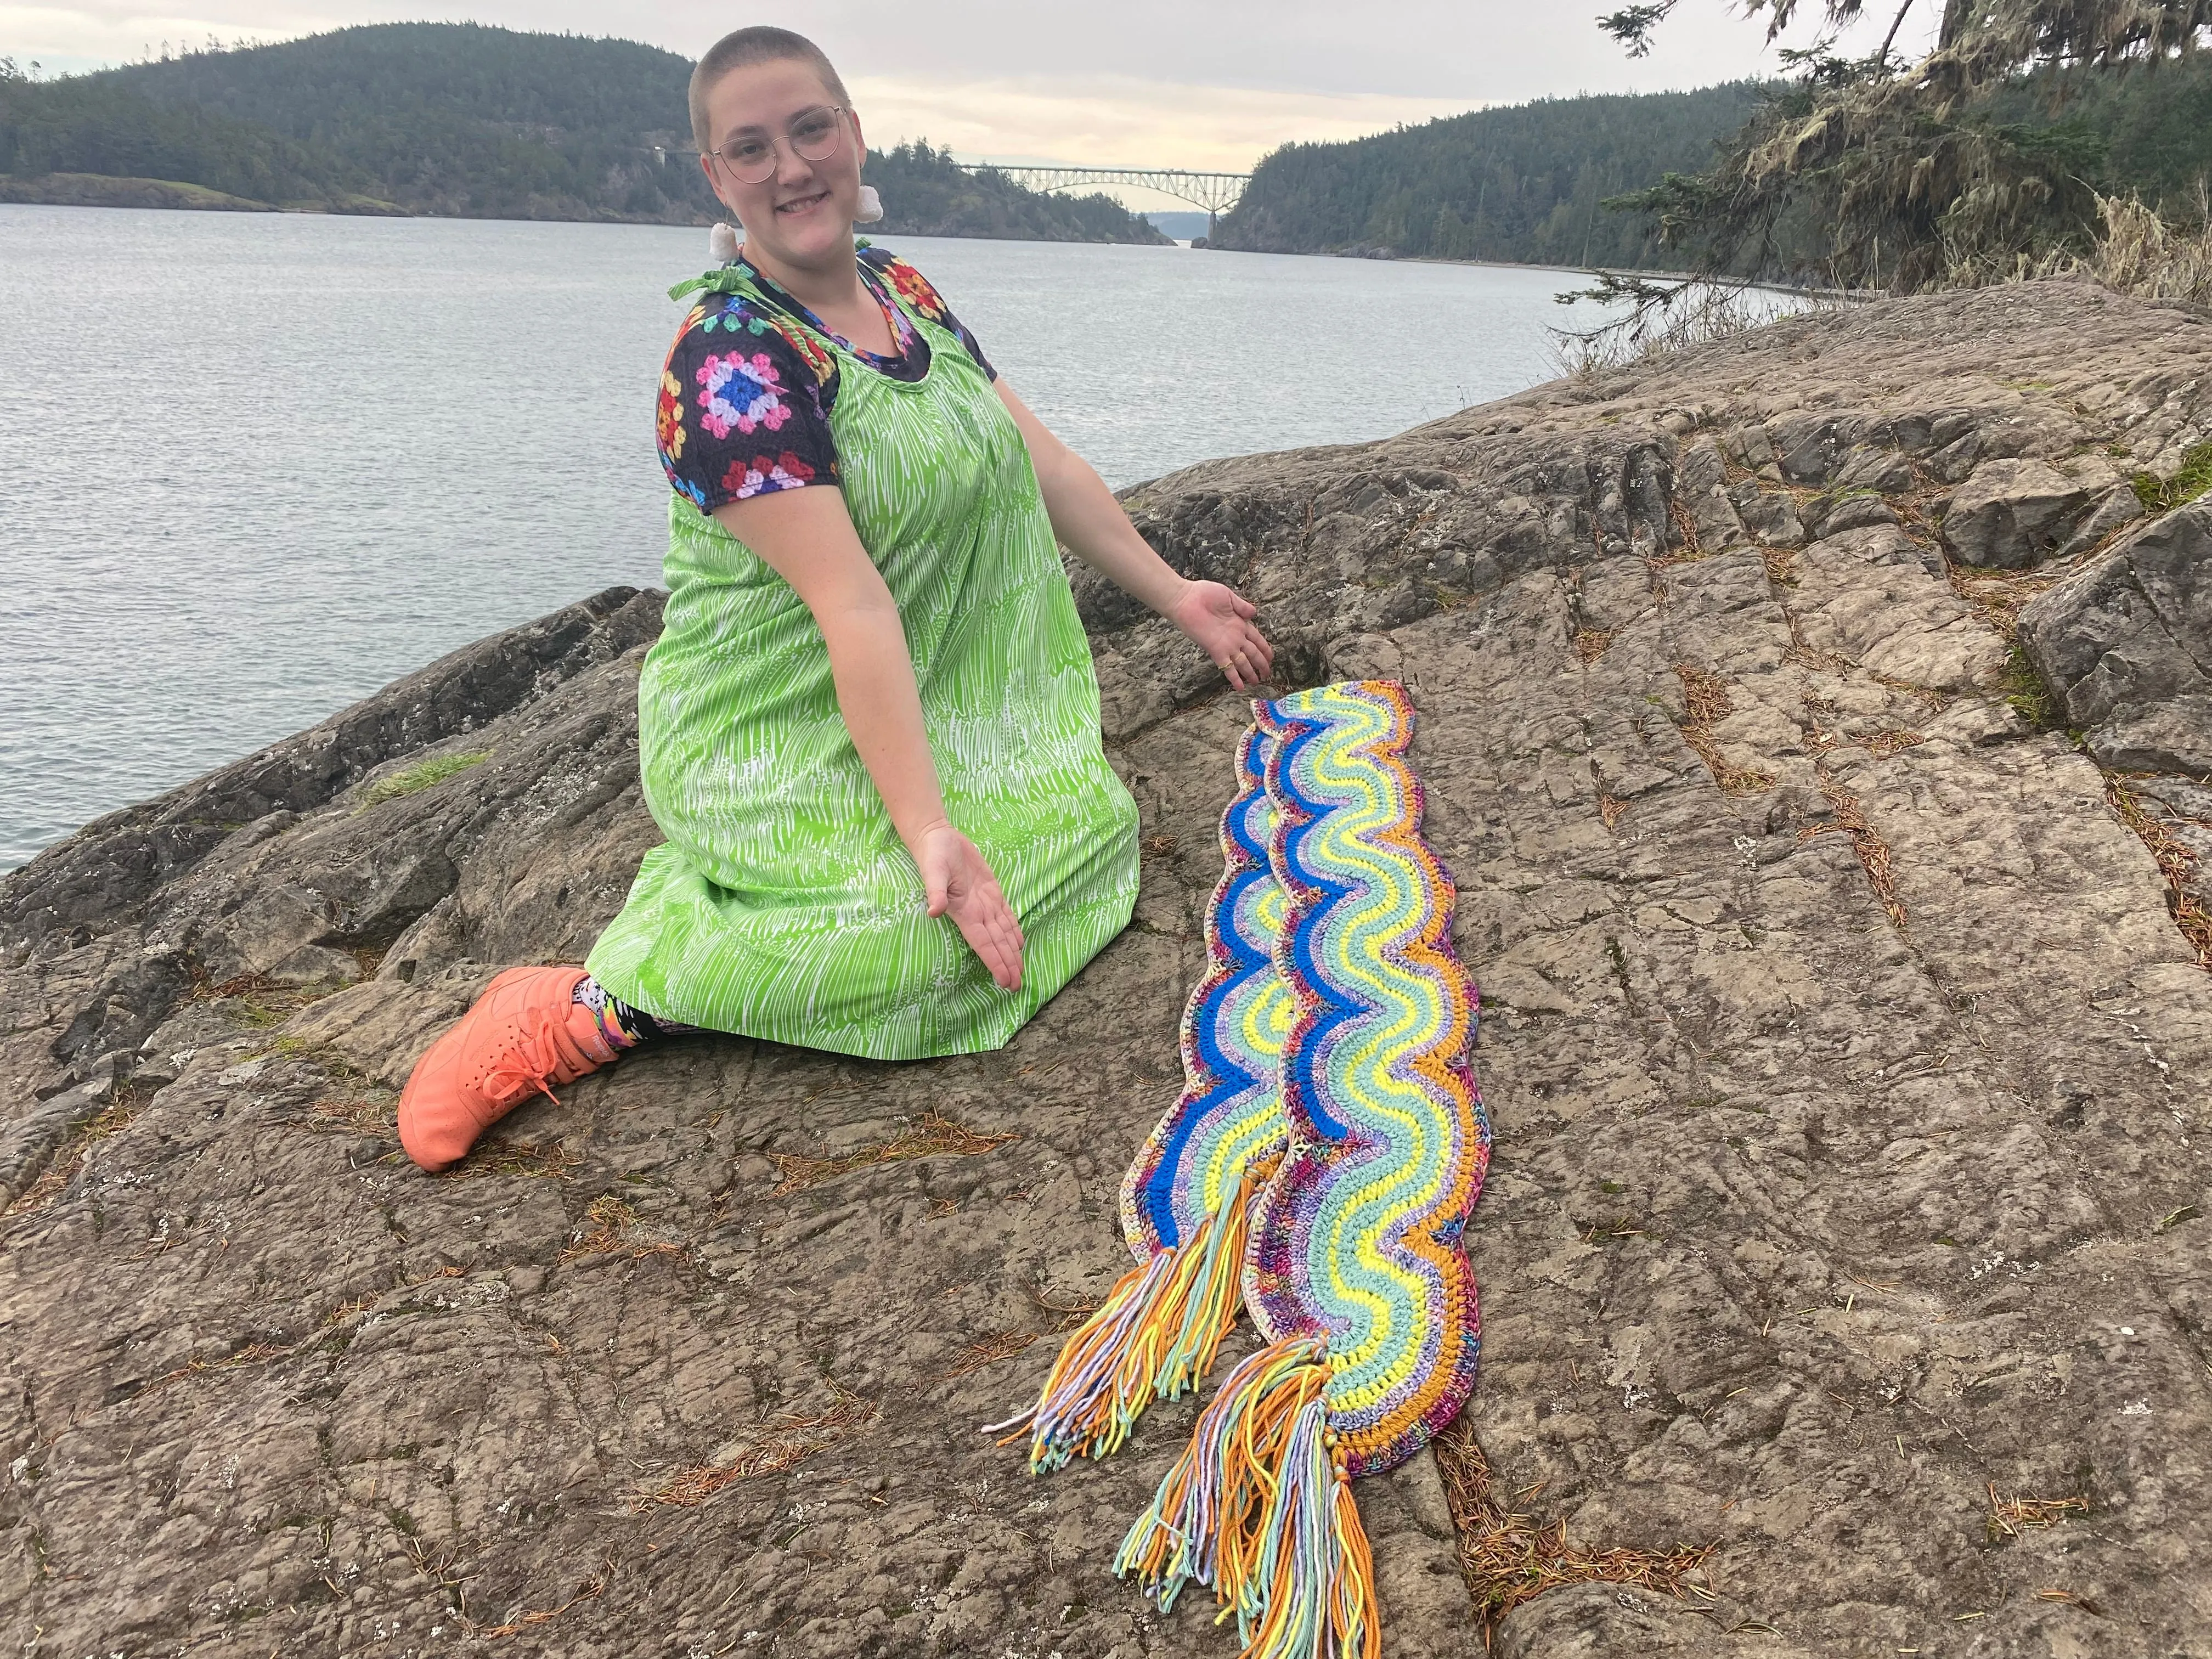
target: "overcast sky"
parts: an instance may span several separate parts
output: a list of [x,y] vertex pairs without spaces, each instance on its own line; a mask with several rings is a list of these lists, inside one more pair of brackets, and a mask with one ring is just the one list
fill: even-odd
[[1352,137],[1486,105],[1577,93],[1688,88],[1774,69],[1759,24],[1745,21],[1724,0],[1686,0],[1649,59],[1630,60],[1594,24],[1614,0],[792,0],[761,8],[682,0],[645,7],[593,0],[489,0],[445,8],[416,0],[179,0],[175,10],[122,0],[72,5],[0,0],[0,52],[64,73],[135,58],[167,43],[284,39],[358,23],[431,18],[641,39],[692,57],[725,30],[775,21],[812,36],[837,64],[876,145],[920,137],[976,157],[1242,170],[1281,142]]

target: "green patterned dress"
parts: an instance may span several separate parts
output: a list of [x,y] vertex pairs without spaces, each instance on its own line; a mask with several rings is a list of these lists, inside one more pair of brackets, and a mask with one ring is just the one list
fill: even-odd
[[[887,374],[738,263],[709,277],[720,314],[736,351],[690,373],[727,439],[741,426],[763,453],[729,463],[730,499],[772,475],[820,470],[776,443],[775,410],[807,407],[790,366],[801,361],[836,392],[824,417],[848,510],[900,611],[948,815],[988,860],[1026,935],[1023,984],[1000,990],[949,917],[928,918],[921,881],[847,733],[819,628],[791,587],[704,510],[698,487],[681,481],[672,501],[665,631],[646,659],[638,688],[643,795],[667,842],[647,854],[624,908],[590,952],[589,972],[614,995],[660,1018],[878,1060],[908,1059],[998,1048],[1128,922],[1137,887],[1136,808],[1103,754],[1093,666],[1024,442],[965,336],[923,282],[880,279],[872,283],[900,337],[924,342],[927,369],[911,380]],[[667,401],[693,394],[664,374],[663,448],[671,441]]]

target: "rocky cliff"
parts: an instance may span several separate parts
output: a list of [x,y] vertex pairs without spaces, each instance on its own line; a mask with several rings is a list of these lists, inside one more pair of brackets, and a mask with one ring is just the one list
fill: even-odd
[[[2212,1650],[2212,936],[2197,876],[2211,837],[2212,507],[2186,500],[2212,449],[2212,328],[2179,312],[2059,285],[1914,300],[1793,321],[1607,377],[1551,385],[1379,443],[1207,464],[1131,493],[1139,524],[1179,567],[1237,581],[1261,602],[1289,683],[1379,673],[1413,689],[1433,842],[1461,881],[1456,939],[1486,998],[1476,1062],[1498,1133],[1490,1184],[1468,1234],[1487,1316],[1482,1380],[1443,1452],[1361,1486],[1396,1655],[2170,1654]],[[1193,979],[1242,705],[1182,641],[1085,582],[1112,752],[1146,814],[1137,922],[1003,1053],[915,1066],[867,1065],[727,1038],[672,1042],[520,1110],[457,1172],[426,1178],[398,1154],[391,1103],[415,1054],[498,964],[578,957],[656,836],[637,796],[633,684],[658,601],[619,588],[441,661],[319,727],[62,842],[0,885],[0,1632],[23,1654],[337,1654],[1229,1656],[1235,1643],[1191,1606],[1164,1620],[1103,1568],[1188,1425],[1189,1405],[1156,1407],[1123,1455],[1037,1481],[975,1430],[1030,1396],[1060,1332],[1118,1272],[1114,1195],[1125,1159],[1176,1085],[1175,1021]]]

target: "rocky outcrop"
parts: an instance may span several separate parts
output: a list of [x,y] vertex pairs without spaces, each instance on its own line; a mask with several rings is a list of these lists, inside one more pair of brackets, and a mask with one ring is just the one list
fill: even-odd
[[1942,521],[1943,544],[1954,556],[1968,566],[2018,568],[2038,563],[2057,551],[2090,507],[2090,494],[2084,483],[2046,461],[1997,459],[1980,465],[1953,495]]
[[[354,807],[409,770],[426,779],[453,761],[490,754],[472,735],[514,714],[531,723],[566,705],[557,694],[580,676],[638,649],[659,632],[659,596],[617,588],[530,625],[457,652],[327,721],[154,801],[107,816],[46,852],[0,887],[0,973],[19,973],[44,1018],[0,1042],[0,1100],[56,1098],[130,1054],[196,989],[258,976],[280,983],[360,976],[356,952],[372,958],[453,891],[471,854],[471,826],[436,811],[397,808],[365,820]],[[0,1121],[0,1194],[12,1198],[43,1166],[53,1137]],[[299,837],[336,841],[329,855],[298,860]],[[634,727],[614,715],[616,742],[634,744]],[[456,804],[450,788],[435,797],[441,807]]]
[[2086,744],[2103,765],[2121,770],[2212,775],[2212,501],[2199,501],[2156,520],[2031,603],[2020,616],[2020,640],[2038,672],[2060,701],[2068,726],[2084,731]]
[[[1385,673],[1413,688],[1432,841],[1461,883],[1455,939],[1486,995],[1477,1062],[1498,1141],[1468,1243],[1485,1294],[1484,1373],[1445,1455],[1361,1485],[1395,1655],[2172,1654],[2210,1647],[2207,1199],[2212,939],[2192,893],[2212,800],[2194,779],[2131,773],[2190,760],[2187,659],[2205,661],[2191,508],[1998,571],[1945,555],[1961,491],[1997,461],[2078,467],[2095,455],[2166,478],[2212,422],[2212,329],[2179,311],[2042,285],[1829,313],[1468,411],[1386,442],[1206,464],[1130,493],[1138,523],[1178,566],[1238,581],[1262,604],[1285,684]],[[619,590],[445,661],[295,740],[82,833],[0,884],[0,1082],[10,1204],[0,1257],[0,1633],[52,1654],[246,1648],[351,1654],[1229,1655],[1234,1640],[1191,1606],[1164,1619],[1102,1568],[1189,1425],[1189,1403],[1156,1407],[1121,1456],[1035,1481],[975,1430],[1031,1395],[1060,1333],[1118,1272],[1114,1195],[1126,1158],[1176,1085],[1175,1023],[1194,977],[1241,705],[1184,641],[1085,578],[1111,751],[1146,815],[1137,922],[1002,1053],[921,1066],[872,1066],[728,1038],[671,1043],[520,1109],[456,1173],[425,1178],[398,1155],[390,1103],[415,1054],[500,963],[579,955],[655,836],[636,793],[633,686],[654,601]]]

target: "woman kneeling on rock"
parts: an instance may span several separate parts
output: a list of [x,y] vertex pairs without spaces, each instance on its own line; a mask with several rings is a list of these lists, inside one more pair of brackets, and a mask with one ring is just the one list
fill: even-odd
[[1249,604],[1223,585],[1181,579],[1142,541],[1105,485],[1014,396],[927,279],[883,249],[855,249],[854,221],[878,216],[860,180],[863,136],[836,70],[815,46],[787,30],[756,27],[726,36],[696,66],[690,100],[704,171],[745,236],[704,279],[661,375],[658,433],[672,498],[665,629],[640,676],[639,738],[643,795],[667,842],[647,854],[624,908],[580,968],[509,969],[417,1063],[398,1109],[403,1145],[425,1170],[448,1166],[511,1109],[664,1034],[702,1028],[877,1059],[912,1059],[999,1048],[1128,922],[1138,884],[1137,809],[1102,754],[1097,681],[1054,539],[1178,626],[1242,689],[1267,678],[1272,660]]

